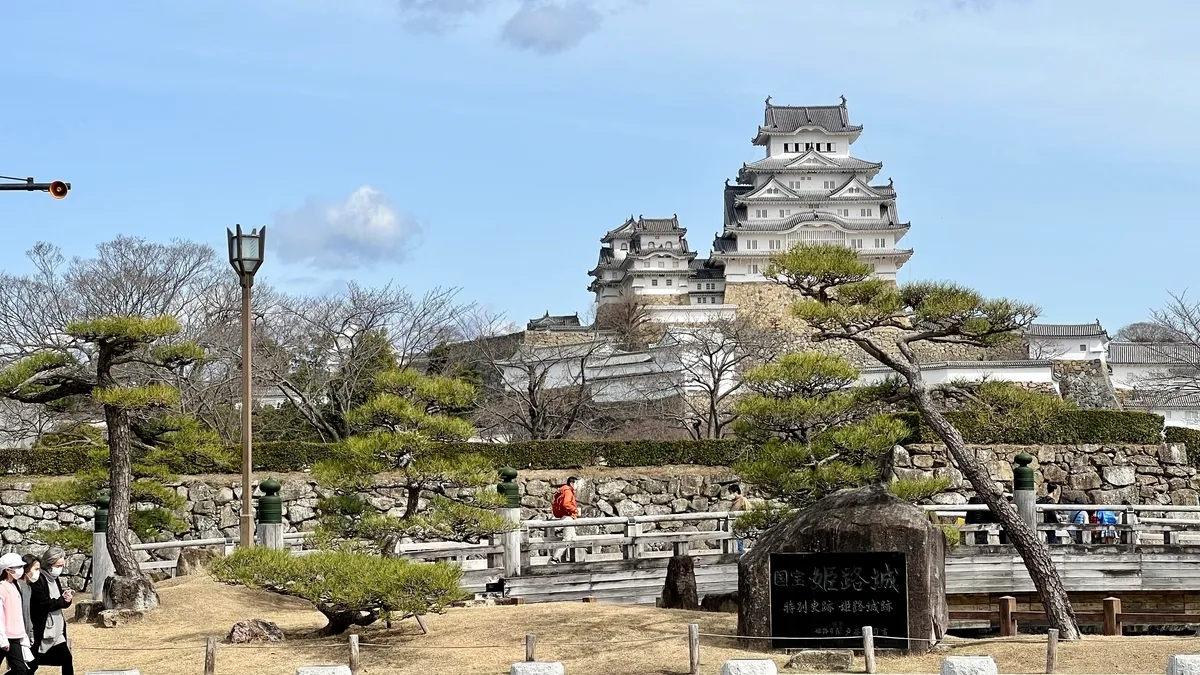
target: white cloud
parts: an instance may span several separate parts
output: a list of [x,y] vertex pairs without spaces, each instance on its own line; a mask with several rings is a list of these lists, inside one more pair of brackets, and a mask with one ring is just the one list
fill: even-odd
[[547,55],[560,53],[575,47],[586,37],[599,29],[606,15],[617,14],[634,5],[645,6],[648,0],[396,0],[406,29],[416,32],[444,33],[459,28],[469,19],[474,18],[487,21],[502,17],[515,6],[515,11],[501,26],[499,34],[502,41],[516,48]]
[[365,185],[355,190],[346,200],[338,204],[328,205],[315,198],[310,198],[298,209],[277,213],[274,223],[275,247],[281,260],[291,263],[305,263],[314,267],[346,269],[401,262],[416,244],[420,234],[419,224],[412,214],[397,209],[382,191]]
[[515,47],[543,54],[553,54],[565,51],[577,45],[587,36],[599,28],[603,17],[589,4],[578,0],[569,2],[537,0],[526,0],[519,9],[504,25],[501,32],[502,39]]

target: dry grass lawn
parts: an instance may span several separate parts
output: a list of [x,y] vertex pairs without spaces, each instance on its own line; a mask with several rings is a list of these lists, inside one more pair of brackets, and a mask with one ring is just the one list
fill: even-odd
[[[538,635],[538,659],[564,661],[568,675],[662,675],[687,673],[686,625],[699,622],[702,633],[733,633],[735,616],[660,610],[654,608],[574,603],[459,609],[429,619],[430,635],[421,635],[411,619],[388,631],[381,626],[361,630],[364,646],[361,658],[366,675],[500,675],[524,655],[524,634]],[[323,617],[303,602],[266,593],[221,585],[205,577],[185,577],[159,585],[163,606],[142,623],[109,630],[74,624],[69,629],[75,646],[77,672],[135,667],[145,675],[200,675],[203,665],[203,645],[208,635],[223,639],[233,622],[251,617],[276,621],[290,635],[310,631],[323,625]],[[1200,652],[1200,639],[1090,638],[1080,643],[1059,646],[1059,673],[1163,673],[1169,654]],[[243,647],[218,645],[217,675],[292,675],[297,666],[346,663],[348,648],[345,637],[320,640],[295,639],[284,643]],[[1024,643],[976,642],[956,647],[948,653],[993,655],[1004,673],[1043,673],[1045,645],[1030,638]],[[702,639],[702,673],[715,675],[725,659],[762,656],[739,650],[730,639]],[[938,673],[941,654],[917,658],[885,658],[880,661],[881,672]],[[776,656],[781,667],[787,660]]]

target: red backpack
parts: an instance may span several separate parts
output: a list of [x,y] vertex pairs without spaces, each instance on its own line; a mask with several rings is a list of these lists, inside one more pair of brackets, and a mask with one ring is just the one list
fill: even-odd
[[552,515],[556,518],[561,518],[569,515],[573,515],[567,508],[565,503],[566,497],[566,489],[561,488],[555,492],[552,502]]

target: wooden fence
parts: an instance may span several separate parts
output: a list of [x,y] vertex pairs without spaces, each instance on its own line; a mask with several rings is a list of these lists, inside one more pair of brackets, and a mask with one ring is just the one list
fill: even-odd
[[[1103,599],[1103,612],[1075,612],[1076,621],[1082,625],[1102,625],[1102,634],[1108,636],[1122,636],[1124,624],[1152,625],[1183,624],[1200,625],[1200,613],[1122,612],[1120,597],[1111,597]],[[950,610],[949,615],[950,621],[984,621],[998,624],[1001,637],[1017,636],[1020,621],[1046,622],[1044,610],[1016,610],[1017,600],[1012,596],[999,597],[995,610]]]

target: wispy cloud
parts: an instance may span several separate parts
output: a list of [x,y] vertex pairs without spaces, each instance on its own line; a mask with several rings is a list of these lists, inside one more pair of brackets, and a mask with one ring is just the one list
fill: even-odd
[[274,223],[278,239],[278,255],[285,262],[307,264],[320,269],[347,269],[369,267],[382,263],[400,263],[416,244],[420,234],[419,224],[412,214],[397,209],[382,191],[365,185],[352,192],[342,203],[329,205],[311,197],[298,209],[277,213]]
[[606,14],[613,14],[635,5],[645,5],[648,0],[397,0],[406,30],[418,32],[444,33],[460,27],[468,20],[485,14],[490,16],[492,10],[504,11],[511,8],[516,9],[499,28],[499,36],[502,41],[515,48],[546,55],[562,53],[578,45],[588,36],[599,30]]
[[502,39],[515,47],[545,54],[560,53],[576,46],[588,35],[596,31],[600,26],[603,17],[588,3],[580,1],[547,1],[527,0],[520,8],[504,25],[501,32]]

